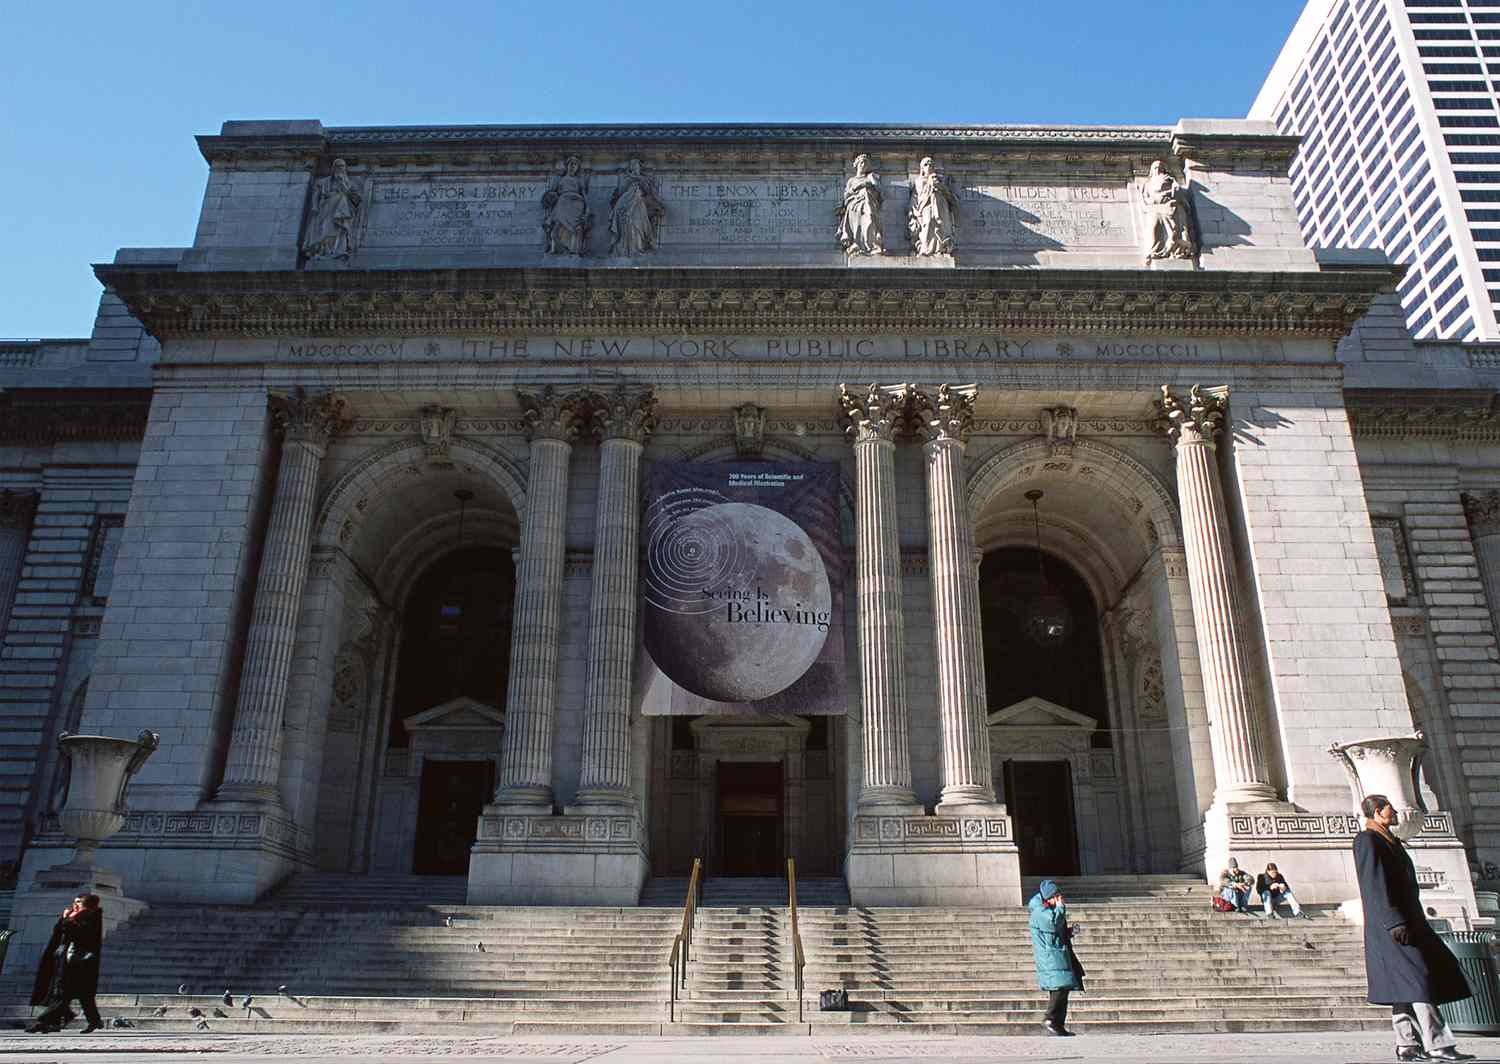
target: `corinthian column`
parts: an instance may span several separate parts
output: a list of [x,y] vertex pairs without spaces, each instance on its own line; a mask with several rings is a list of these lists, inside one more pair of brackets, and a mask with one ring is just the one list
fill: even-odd
[[[1463,494],[1462,499],[1479,572],[1495,631],[1500,634],[1500,491],[1489,491]],[[0,619],[4,616],[3,587],[0,587]],[[0,580],[4,580],[4,574],[0,572]]]
[[978,387],[942,384],[932,393],[914,391],[914,410],[918,432],[925,443],[928,497],[929,558],[943,751],[943,782],[937,812],[959,811],[962,807],[995,804],[987,722],[987,702],[980,639],[980,620],[973,530],[964,481],[964,453]]
[[586,414],[588,406],[581,395],[559,396],[549,386],[540,395],[517,393],[530,428],[530,460],[525,511],[522,517],[502,760],[496,803],[543,813],[552,811],[552,752],[557,703],[568,469],[572,446]]
[[1165,385],[1158,403],[1164,430],[1175,445],[1177,480],[1194,623],[1201,664],[1216,780],[1215,804],[1276,799],[1269,777],[1245,648],[1244,618],[1238,593],[1222,488],[1217,468],[1215,438],[1225,413],[1225,400],[1221,395],[1205,394],[1195,384],[1185,402],[1173,396]]
[[18,492],[7,490],[0,492],[0,640],[2,640],[11,608],[14,602],[38,496],[33,492]]
[[348,403],[332,392],[310,398],[300,388],[291,396],[271,396],[272,422],[283,438],[280,462],[256,587],[251,625],[247,639],[238,700],[223,783],[216,794],[219,800],[248,801],[276,800],[281,754],[282,723],[286,700],[288,677],[303,589],[308,571],[319,468],[330,438],[349,424]]
[[875,813],[897,806],[910,813],[917,804],[912,786],[906,682],[901,563],[896,525],[897,506],[894,467],[895,438],[907,416],[911,390],[909,385],[880,386],[873,383],[863,397],[840,385],[839,400],[853,446],[856,469],[856,556],[863,748],[863,776],[859,802],[860,811]]
[[637,589],[640,512],[640,461],[644,444],[655,423],[656,401],[650,391],[629,393],[621,389],[611,396],[592,396],[592,426],[600,441],[600,469],[592,577],[587,691],[584,710],[582,764],[577,800],[580,806],[630,807],[634,801],[630,788],[630,706],[638,601]]

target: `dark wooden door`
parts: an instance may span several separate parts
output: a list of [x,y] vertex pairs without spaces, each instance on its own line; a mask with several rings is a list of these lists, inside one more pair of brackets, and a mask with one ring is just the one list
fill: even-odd
[[774,876],[782,874],[784,865],[783,814],[783,775],[781,762],[720,762],[718,766],[719,798],[719,837],[717,873],[723,875]]
[[1064,760],[1048,761],[1006,761],[1004,774],[1007,806],[1013,820],[1023,876],[1048,875],[1077,875],[1078,859],[1071,780],[1070,763]]
[[462,875],[468,872],[470,851],[476,836],[478,819],[494,787],[494,765],[488,761],[424,761],[413,867],[413,873],[432,875]]

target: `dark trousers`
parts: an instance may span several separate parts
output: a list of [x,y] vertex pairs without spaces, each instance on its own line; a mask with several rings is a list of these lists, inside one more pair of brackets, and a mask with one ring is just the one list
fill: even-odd
[[85,995],[79,994],[59,1000],[55,998],[49,1003],[49,1008],[34,1021],[45,1027],[59,1027],[70,1020],[71,1013],[69,1006],[74,997],[79,1001],[89,1026],[96,1027],[103,1027],[94,994]]
[[1064,1029],[1068,1008],[1070,990],[1066,989],[1050,990],[1047,1008],[1045,1014],[1045,1023],[1059,1029]]

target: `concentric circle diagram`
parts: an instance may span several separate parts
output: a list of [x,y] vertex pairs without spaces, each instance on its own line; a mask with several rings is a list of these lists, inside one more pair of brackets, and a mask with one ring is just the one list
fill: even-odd
[[739,703],[765,699],[793,685],[819,657],[828,634],[832,595],[824,561],[806,532],[786,515],[752,503],[720,502],[703,505],[701,495],[696,504],[658,505],[647,518],[642,632],[649,654],[666,675],[685,690],[714,701]]

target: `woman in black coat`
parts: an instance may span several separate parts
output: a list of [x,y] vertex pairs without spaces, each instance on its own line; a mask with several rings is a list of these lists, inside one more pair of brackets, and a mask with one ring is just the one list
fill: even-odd
[[31,1002],[35,1006],[45,1005],[46,1009],[28,1030],[35,1034],[56,1031],[73,1018],[69,1005],[72,1000],[79,999],[88,1024],[80,1033],[90,1033],[103,1027],[95,1000],[102,948],[103,926],[99,895],[87,894],[78,896],[57,922],[45,951],[35,980]]
[[1454,1038],[1435,1006],[1469,997],[1472,993],[1455,957],[1428,924],[1421,904],[1415,868],[1403,844],[1389,830],[1400,821],[1396,811],[1384,795],[1369,795],[1361,805],[1367,828],[1356,836],[1353,846],[1364,917],[1364,940],[1369,1002],[1391,1005],[1397,1060],[1472,1060],[1474,1056],[1458,1052]]

